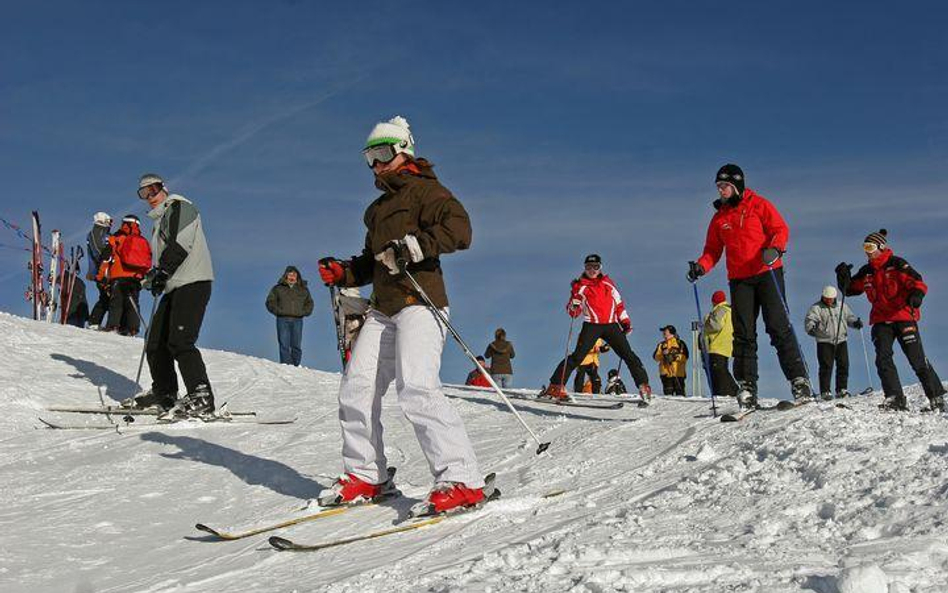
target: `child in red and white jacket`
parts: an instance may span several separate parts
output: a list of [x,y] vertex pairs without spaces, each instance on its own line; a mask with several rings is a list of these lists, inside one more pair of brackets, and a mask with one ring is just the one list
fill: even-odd
[[652,397],[647,373],[638,356],[633,351],[625,335],[632,331],[631,321],[618,290],[611,278],[601,272],[602,264],[600,255],[592,254],[586,257],[584,273],[579,279],[573,281],[571,295],[566,311],[573,319],[584,315],[584,322],[575,348],[572,354],[558,364],[550,379],[549,386],[543,389],[540,396],[557,399],[568,399],[565,386],[567,379],[599,339],[603,339],[627,365],[644,401]]

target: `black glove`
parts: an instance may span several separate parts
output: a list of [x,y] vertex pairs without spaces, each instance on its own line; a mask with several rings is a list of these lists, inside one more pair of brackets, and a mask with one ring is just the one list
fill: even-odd
[[915,309],[920,309],[923,299],[925,295],[921,290],[913,290],[909,295],[906,302],[909,307]]
[[782,251],[774,247],[768,247],[763,250],[762,255],[762,260],[764,264],[768,266],[772,266],[780,259],[783,254]]
[[701,265],[694,261],[689,261],[689,270],[686,276],[689,282],[693,283],[697,281],[699,277],[704,275],[705,271]]
[[845,294],[851,284],[852,278],[852,264],[848,264],[842,261],[835,269],[838,288]]
[[852,326],[854,329],[861,330],[864,326],[863,322],[861,319],[857,318],[855,322],[854,322]]
[[160,295],[164,290],[167,284],[170,275],[164,270],[160,268],[152,268],[145,276],[143,284],[154,296]]

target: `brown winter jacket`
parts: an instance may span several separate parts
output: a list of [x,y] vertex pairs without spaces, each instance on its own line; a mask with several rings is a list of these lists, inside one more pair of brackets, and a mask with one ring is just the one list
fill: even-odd
[[504,339],[495,339],[487,348],[484,356],[492,361],[490,366],[492,374],[513,374],[511,359],[515,357],[515,352],[512,343]]
[[425,304],[415,292],[409,280],[402,275],[392,275],[383,264],[375,260],[375,255],[381,252],[389,242],[402,239],[409,234],[416,236],[425,259],[408,265],[408,269],[436,306],[442,309],[448,305],[439,256],[469,247],[473,238],[469,217],[462,205],[438,180],[427,161],[418,158],[407,168],[380,176],[376,180],[376,185],[385,192],[367,208],[364,219],[367,230],[364,251],[347,262],[344,286],[361,286],[373,283],[372,307],[388,316],[393,316],[407,306]]

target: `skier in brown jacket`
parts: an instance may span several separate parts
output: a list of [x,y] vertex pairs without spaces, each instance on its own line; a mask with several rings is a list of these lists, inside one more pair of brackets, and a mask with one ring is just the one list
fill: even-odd
[[375,185],[384,193],[369,206],[364,217],[367,232],[363,252],[344,262],[331,258],[320,259],[320,275],[326,284],[347,287],[373,284],[373,293],[366,319],[341,382],[339,398],[343,444],[342,449],[345,474],[318,498],[321,505],[351,504],[387,496],[394,492],[382,440],[381,399],[394,379],[402,412],[412,425],[435,481],[425,503],[435,512],[479,504],[485,498],[483,478],[461,418],[443,394],[439,375],[445,332],[434,312],[427,307],[399,267],[400,259],[440,311],[448,315],[448,302],[442,275],[440,256],[470,247],[472,235],[469,217],[460,202],[438,181],[429,162],[414,156],[414,141],[405,118],[397,117],[374,126],[363,153],[375,176]]

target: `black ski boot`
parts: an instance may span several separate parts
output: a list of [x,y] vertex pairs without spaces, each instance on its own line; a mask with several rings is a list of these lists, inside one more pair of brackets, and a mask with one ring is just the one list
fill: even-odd
[[834,399],[833,393],[829,392],[822,392],[820,396],[823,401],[830,401]]
[[169,410],[175,405],[177,398],[177,393],[167,394],[155,393],[153,389],[150,389],[145,392],[130,398],[121,401],[119,405],[124,408],[131,409],[144,410],[154,408],[161,412]]
[[879,405],[879,409],[887,411],[907,411],[909,410],[906,397],[902,394],[897,396],[887,396],[882,404]]
[[749,381],[739,381],[739,391],[736,396],[739,407],[749,409],[753,409],[758,407],[757,392],[757,387],[756,383]]
[[174,407],[166,411],[157,418],[160,420],[172,420],[190,418],[208,418],[213,416],[215,411],[214,397],[209,386],[202,384],[197,387],[193,393],[190,393],[178,400]]
[[794,378],[791,382],[791,391],[795,402],[803,402],[814,398],[811,385],[808,378],[802,376]]
[[841,399],[846,398],[851,396],[850,392],[846,389],[840,389],[836,394],[836,398]]
[[929,407],[922,410],[922,412],[933,412],[937,413],[946,411],[945,401],[942,396],[937,396],[929,398]]
[[209,385],[202,384],[197,386],[194,392],[187,395],[183,400],[184,406],[188,416],[195,417],[205,417],[212,416],[215,411],[215,404],[213,394]]

